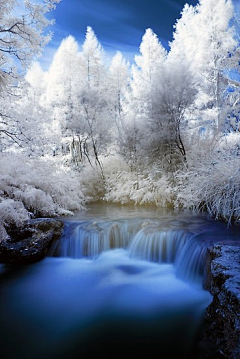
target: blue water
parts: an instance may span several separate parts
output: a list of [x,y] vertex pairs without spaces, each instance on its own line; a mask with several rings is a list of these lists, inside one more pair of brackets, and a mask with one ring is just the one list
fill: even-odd
[[[235,238],[236,232],[225,229],[225,225],[208,220],[203,216],[194,216],[188,213],[167,213],[152,209],[145,209],[93,206],[90,210],[67,220],[63,237],[44,260],[35,264],[18,268],[0,266],[0,355],[0,359],[85,358],[153,358],[197,358],[196,341],[205,310],[212,300],[211,295],[202,288],[202,268],[194,265],[192,258],[196,255],[200,256],[199,247],[204,247],[203,243]],[[119,233],[116,244],[113,239],[104,247],[94,245],[94,249],[77,254],[67,248],[66,243],[68,239],[82,241],[83,231],[94,228],[94,240],[97,241],[106,236],[111,226],[115,228],[111,233]],[[166,243],[172,240],[172,245],[168,245],[168,253],[172,249],[175,255],[151,257],[155,247],[160,248],[156,241],[156,232],[161,233],[161,227],[165,232],[161,248],[166,252]],[[178,231],[184,233],[185,249],[191,258],[182,258],[182,246],[178,253],[171,234]],[[139,239],[136,253],[133,249],[133,243]],[[119,240],[126,233],[127,241]],[[154,245],[149,247],[151,240]],[[76,245],[74,251],[80,248]],[[121,233],[116,228],[121,228]]]

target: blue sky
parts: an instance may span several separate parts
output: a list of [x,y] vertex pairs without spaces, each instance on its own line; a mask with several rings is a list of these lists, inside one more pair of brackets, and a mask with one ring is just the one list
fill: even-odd
[[[121,51],[126,58],[131,61],[138,50],[143,35],[146,29],[150,27],[158,36],[164,47],[168,49],[168,42],[172,40],[173,26],[187,0],[62,0],[57,9],[50,14],[56,21],[55,25],[50,28],[54,33],[52,40],[45,49],[43,56],[40,60],[43,67],[47,68],[57,47],[60,45],[61,40],[69,35],[73,35],[80,45],[84,40],[85,34],[87,26],[91,26],[97,36],[105,51],[112,57],[117,50]],[[189,0],[189,4],[196,5],[198,0]]]
[[[45,49],[42,57],[40,61],[43,67],[47,68],[57,47],[60,45],[61,40],[69,35],[73,35],[80,45],[84,40],[85,34],[87,26],[91,26],[103,47],[105,51],[111,56],[119,49],[127,59],[132,60],[134,56],[137,52],[143,35],[146,29],[150,27],[158,36],[163,45],[167,47],[172,38],[173,26],[187,0],[61,0],[55,11],[50,14],[55,20],[55,25],[50,28],[54,35],[52,40]],[[196,5],[197,0],[192,0],[187,3]]]

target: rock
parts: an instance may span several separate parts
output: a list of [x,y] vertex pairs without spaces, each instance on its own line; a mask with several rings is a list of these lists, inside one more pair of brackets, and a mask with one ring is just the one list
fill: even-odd
[[42,259],[46,256],[48,250],[53,241],[59,239],[61,235],[63,228],[63,224],[60,220],[51,219],[45,218],[47,219],[37,219],[29,221],[23,229],[13,228],[7,230],[9,237],[0,242],[0,263],[11,264],[28,264],[36,262]]
[[228,244],[220,243],[220,242],[207,249],[206,274],[204,285],[205,289],[209,290],[213,297],[212,303],[207,307],[205,322],[203,329],[202,338],[199,344],[199,350],[200,354],[199,358],[222,358],[235,359],[240,358],[240,242],[235,242]]

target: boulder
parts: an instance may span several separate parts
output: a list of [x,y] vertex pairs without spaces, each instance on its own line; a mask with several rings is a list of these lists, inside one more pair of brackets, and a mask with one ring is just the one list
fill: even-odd
[[199,358],[222,358],[235,359],[240,358],[240,242],[224,243],[220,242],[207,249],[206,268],[206,274],[204,284],[205,289],[209,290],[213,297],[211,304],[207,307],[202,336],[199,347],[200,354]]
[[46,255],[53,241],[58,240],[61,236],[63,228],[63,223],[59,220],[46,218],[44,219],[38,219],[30,220],[23,229],[15,228],[11,228],[7,229],[8,237],[0,242],[0,263],[9,264],[28,264],[36,262],[44,258]]

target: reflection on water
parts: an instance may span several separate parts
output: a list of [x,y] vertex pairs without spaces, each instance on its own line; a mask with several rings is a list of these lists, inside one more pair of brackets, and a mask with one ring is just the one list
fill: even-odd
[[[148,208],[127,208],[120,206],[94,206],[88,211],[67,220],[64,241],[77,235],[79,242],[86,231],[93,231],[93,237],[89,236],[87,241],[99,241],[104,237],[106,242],[99,251],[93,249],[94,256],[84,254],[78,259],[67,256],[49,257],[38,263],[20,268],[7,268],[0,265],[0,314],[1,318],[0,335],[1,359],[84,358],[99,358],[102,354],[106,358],[168,358],[172,356],[176,358],[197,358],[195,343],[204,311],[211,300],[210,294],[202,289],[201,282],[190,280],[178,274],[182,267],[179,263],[189,263],[188,271],[192,270],[198,257],[192,257],[184,261],[181,256],[183,252],[180,242],[186,242],[191,251],[196,240],[200,244],[226,238],[234,240],[235,232],[226,229],[224,224],[209,221],[203,216],[193,216],[188,213],[165,212]],[[159,260],[159,257],[149,258],[148,252],[152,255],[154,250],[166,253],[166,260]],[[179,256],[173,259],[170,247],[177,253],[179,248]],[[111,240],[107,243],[107,235]],[[115,244],[113,236],[117,236]],[[74,251],[80,248],[74,246]]]

